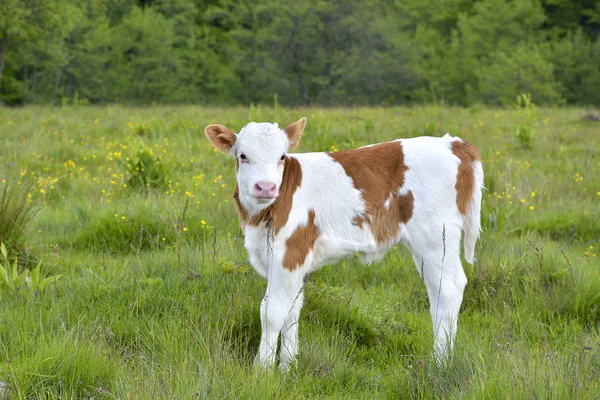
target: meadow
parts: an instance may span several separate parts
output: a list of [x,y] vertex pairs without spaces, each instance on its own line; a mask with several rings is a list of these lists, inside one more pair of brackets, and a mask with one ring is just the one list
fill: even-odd
[[[41,277],[62,277],[44,287],[0,284],[0,399],[165,399],[169,398],[294,399],[308,398],[585,399],[600,398],[600,122],[586,117],[591,110],[566,108],[460,108],[436,106],[344,109],[259,107],[215,108],[189,106],[115,107],[87,106],[0,108],[0,226],[10,264],[16,257],[18,275],[40,264]],[[352,259],[316,271],[305,281],[306,303],[300,319],[300,357],[289,373],[256,369],[252,365],[260,336],[259,304],[267,284],[251,269],[243,245],[243,236],[231,196],[235,180],[233,160],[214,151],[202,132],[207,123],[221,123],[237,131],[248,121],[278,121],[283,127],[305,115],[309,120],[299,151],[337,151],[396,138],[452,133],[476,145],[481,151],[486,178],[482,214],[483,230],[473,267],[464,262],[468,282],[460,317],[453,365],[440,369],[432,360],[432,331],[426,290],[407,250],[399,245],[382,262],[366,267]],[[0,264],[9,264],[0,254]]]

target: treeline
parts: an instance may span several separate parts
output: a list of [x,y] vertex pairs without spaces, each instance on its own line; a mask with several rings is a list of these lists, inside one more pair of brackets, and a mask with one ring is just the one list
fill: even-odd
[[84,102],[141,104],[158,103],[241,104],[277,101],[286,105],[390,105],[433,101],[461,105],[481,103],[497,105],[514,103],[517,93],[530,93],[537,104],[600,104],[600,1],[594,0],[288,0],[0,0],[0,100],[5,104]]

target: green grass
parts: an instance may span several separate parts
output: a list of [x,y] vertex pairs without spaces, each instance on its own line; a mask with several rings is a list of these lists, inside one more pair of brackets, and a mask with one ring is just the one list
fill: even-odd
[[[600,397],[600,161],[600,124],[581,120],[587,109],[538,109],[531,149],[523,149],[516,136],[518,117],[515,110],[428,107],[355,109],[306,109],[167,107],[130,108],[106,107],[0,109],[0,181],[12,188],[30,183],[20,201],[38,212],[26,226],[19,241],[33,259],[42,259],[46,275],[63,274],[63,278],[36,296],[0,296],[0,377],[9,398],[104,398],[108,399],[207,398],[468,398],[542,398],[587,399]],[[283,126],[305,115],[309,119],[300,151],[340,150],[394,138],[451,133],[467,139],[481,150],[486,177],[482,218],[484,229],[473,266],[464,265],[469,279],[460,318],[454,363],[444,370],[432,363],[432,331],[425,288],[406,248],[393,249],[382,262],[366,268],[353,259],[320,269],[307,278],[305,306],[300,321],[300,360],[288,374],[253,369],[252,363],[260,338],[259,304],[267,284],[250,268],[232,198],[234,175],[233,161],[213,151],[202,132],[208,123],[222,123],[237,131],[250,120],[279,121]],[[138,169],[141,159],[151,169],[146,176]]]

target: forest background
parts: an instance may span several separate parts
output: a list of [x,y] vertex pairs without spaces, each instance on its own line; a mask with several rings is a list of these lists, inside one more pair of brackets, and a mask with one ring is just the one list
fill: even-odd
[[242,105],[273,102],[289,106],[328,106],[397,105],[433,102],[459,106],[513,104],[519,93],[530,93],[536,104],[600,105],[600,2],[596,0],[431,0],[262,1],[236,0],[0,0],[0,100],[6,104],[168,104]]

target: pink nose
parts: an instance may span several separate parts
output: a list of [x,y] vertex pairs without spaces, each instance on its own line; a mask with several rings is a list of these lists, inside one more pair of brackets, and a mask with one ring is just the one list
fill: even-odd
[[277,188],[275,183],[265,181],[261,181],[256,183],[254,187],[255,191],[256,197],[263,198],[272,198],[276,196]]

